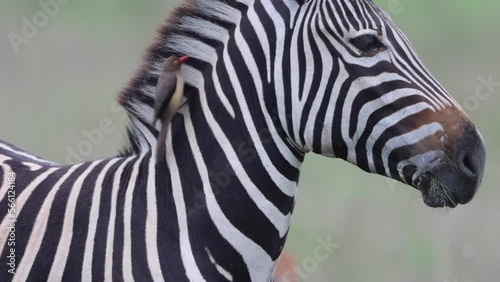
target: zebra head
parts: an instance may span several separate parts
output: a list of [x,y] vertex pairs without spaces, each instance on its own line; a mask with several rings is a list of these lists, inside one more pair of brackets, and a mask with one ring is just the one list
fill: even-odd
[[366,171],[386,176],[408,184],[419,189],[426,204],[432,207],[453,206],[467,203],[472,199],[482,179],[485,160],[485,149],[482,138],[467,115],[456,102],[425,68],[406,37],[390,18],[370,0],[311,0],[300,7],[294,23],[290,54],[290,64],[292,101],[288,127],[292,139],[306,151],[342,158]]

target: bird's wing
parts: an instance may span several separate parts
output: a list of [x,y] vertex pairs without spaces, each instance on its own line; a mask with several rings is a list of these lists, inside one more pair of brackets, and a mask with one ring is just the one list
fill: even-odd
[[172,97],[176,89],[177,85],[177,76],[173,73],[166,74],[162,74],[159,79],[156,90],[156,94],[154,107],[155,113],[155,119],[160,119],[165,111],[166,111]]

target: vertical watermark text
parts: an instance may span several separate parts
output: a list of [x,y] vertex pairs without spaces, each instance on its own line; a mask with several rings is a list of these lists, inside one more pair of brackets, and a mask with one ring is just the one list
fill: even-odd
[[8,272],[14,275],[16,270],[16,223],[17,219],[16,206],[16,174],[13,172],[9,172],[7,175],[8,197],[8,209],[7,213],[8,219],[7,219],[10,223],[7,228],[8,235],[8,239],[7,243],[8,247],[8,254],[7,258]]

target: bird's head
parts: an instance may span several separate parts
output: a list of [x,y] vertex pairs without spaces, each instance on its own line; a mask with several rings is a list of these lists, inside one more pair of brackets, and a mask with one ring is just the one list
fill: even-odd
[[178,57],[176,56],[171,56],[167,58],[163,67],[163,71],[168,72],[172,72],[180,70],[181,67],[183,63],[184,63],[190,58],[187,56]]

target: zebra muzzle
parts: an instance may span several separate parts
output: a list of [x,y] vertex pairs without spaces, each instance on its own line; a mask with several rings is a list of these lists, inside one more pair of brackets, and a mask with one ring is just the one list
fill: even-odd
[[464,130],[463,136],[457,140],[455,150],[450,155],[445,157],[433,167],[421,175],[419,181],[419,189],[422,193],[424,202],[429,206],[434,207],[455,207],[459,204],[466,204],[472,200],[476,193],[482,181],[484,172],[485,160],[485,146],[482,137],[472,125],[467,125]]

